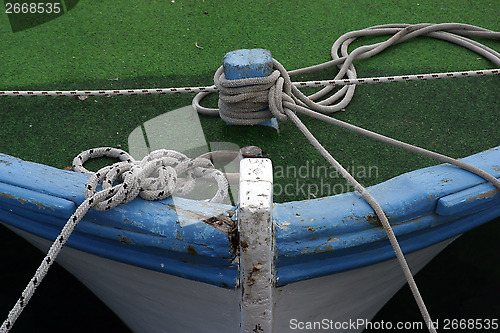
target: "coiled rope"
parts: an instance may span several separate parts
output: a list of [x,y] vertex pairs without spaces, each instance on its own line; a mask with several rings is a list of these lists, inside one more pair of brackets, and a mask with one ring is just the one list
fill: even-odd
[[[417,25],[399,24],[380,25],[344,34],[334,43],[331,50],[332,60],[318,65],[287,72],[279,62],[273,59],[275,71],[268,77],[234,80],[225,80],[222,67],[216,71],[214,79],[215,86],[188,88],[145,89],[82,91],[0,91],[0,96],[68,96],[157,94],[198,92],[191,105],[200,113],[216,115],[231,123],[251,125],[260,123],[274,116],[280,120],[290,119],[330,164],[355,188],[374,210],[386,232],[424,319],[430,332],[436,331],[385,213],[377,202],[331,155],[309,131],[295,114],[299,112],[355,132],[467,170],[487,180],[500,189],[500,181],[482,170],[458,160],[408,144],[384,136],[332,118],[324,114],[342,110],[350,101],[358,84],[393,82],[489,75],[499,75],[500,69],[411,75],[358,79],[353,61],[364,59],[379,53],[391,46],[419,36],[431,37],[454,43],[472,50],[500,67],[500,53],[466,37],[500,39],[500,33],[470,25],[454,23],[432,24],[415,24]],[[160,199],[191,188],[193,177],[214,178],[219,185],[219,190],[211,201],[216,201],[224,194],[221,186],[227,190],[227,184],[206,161],[187,161],[185,156],[177,152],[161,150],[137,163],[125,152],[111,148],[99,148],[81,154],[75,158],[75,169],[86,172],[82,165],[86,159],[101,156],[108,156],[118,158],[123,161],[102,169],[91,177],[85,191],[86,198],[66,224],[32,279],[0,328],[0,333],[8,332],[26,304],[69,236],[83,216],[92,207],[99,209],[108,209],[131,200],[137,196]],[[301,82],[291,82],[290,77],[329,68],[338,65],[339,71],[333,80]],[[360,36],[392,35],[387,41],[359,47],[349,53],[348,46]],[[203,108],[199,103],[205,96],[219,90],[219,109]],[[309,96],[304,95],[297,87],[324,86],[321,90]],[[187,172],[188,177],[179,188],[173,185],[179,173]],[[123,184],[112,185],[119,176],[123,179]],[[98,183],[102,183],[102,191],[95,192]],[[159,178],[149,177],[154,169]],[[344,86],[336,92],[332,93],[336,86]],[[268,106],[269,110],[259,112]]]
[[[157,150],[150,153],[140,161],[135,161],[132,156],[123,150],[109,147],[102,147],[81,152],[73,161],[73,167],[75,171],[92,174],[85,187],[85,199],[71,216],[51,246],[43,260],[6,319],[0,328],[1,333],[9,332],[15,322],[33,295],[36,289],[47,273],[50,267],[75,228],[90,208],[103,211],[131,201],[138,196],[147,200],[161,200],[173,195],[185,195],[194,189],[197,178],[214,179],[218,185],[218,189],[210,202],[221,202],[228,195],[228,183],[223,173],[215,168],[209,159],[201,157],[191,159],[181,153],[170,150]],[[117,158],[121,161],[102,168],[95,173],[87,170],[83,165],[86,161],[101,157]],[[103,187],[100,191],[96,191],[99,184]],[[180,177],[185,174],[185,178]],[[117,182],[120,178],[121,182]]]

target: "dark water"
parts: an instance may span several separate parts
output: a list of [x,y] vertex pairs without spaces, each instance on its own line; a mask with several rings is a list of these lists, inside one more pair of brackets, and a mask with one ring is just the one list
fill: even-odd
[[[500,318],[500,243],[498,239],[500,232],[500,218],[465,234],[449,246],[416,276],[417,283],[433,319],[443,323],[447,320],[456,319],[483,319]],[[109,309],[77,280],[58,265],[54,265],[14,327],[11,332],[89,332],[126,333],[130,331]],[[0,225],[0,316],[2,321],[29,280],[43,257],[42,253],[4,227]],[[420,314],[408,288],[404,287],[379,313],[372,322],[408,322],[421,321]],[[491,330],[469,330],[440,330],[446,332],[460,331],[467,332],[495,332]],[[381,332],[373,329],[365,332]],[[411,332],[415,330],[404,330],[403,332]]]
[[[500,323],[500,243],[497,239],[500,235],[500,217],[482,226],[464,234],[450,245],[416,275],[415,279],[433,320],[439,323],[439,332],[499,332],[500,329],[456,329],[445,329],[444,324],[452,321],[486,319],[495,319]],[[406,322],[422,321],[421,316],[409,288],[405,286],[385,306],[372,321],[377,322],[384,320],[395,324],[399,321]],[[372,329],[364,332],[381,332],[378,330]],[[410,332],[413,330],[402,330],[402,332]]]

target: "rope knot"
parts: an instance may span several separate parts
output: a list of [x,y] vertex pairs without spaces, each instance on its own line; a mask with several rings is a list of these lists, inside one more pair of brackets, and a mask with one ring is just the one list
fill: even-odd
[[[152,152],[140,161],[136,161],[127,152],[114,148],[104,147],[84,151],[76,157],[73,162],[74,171],[91,174],[85,189],[85,197],[96,210],[107,210],[115,207],[120,204],[129,202],[138,196],[147,200],[161,200],[173,195],[184,195],[190,193],[195,187],[197,178],[214,179],[218,186],[218,190],[210,202],[222,202],[228,193],[228,181],[222,172],[216,169],[208,159],[200,157],[192,159],[181,153],[171,150],[157,150]],[[83,163],[91,159],[105,156],[120,159],[121,161],[105,167],[94,173],[83,167]],[[97,192],[97,188],[100,183],[103,190]]]

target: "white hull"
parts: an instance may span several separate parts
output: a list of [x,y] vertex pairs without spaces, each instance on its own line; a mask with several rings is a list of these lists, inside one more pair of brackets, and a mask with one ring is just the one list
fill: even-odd
[[[165,332],[184,333],[209,332],[234,333],[239,332],[240,308],[240,290],[230,290],[157,272],[110,260],[67,247],[61,253],[57,260],[61,265],[80,280],[121,318],[132,331],[139,333]],[[395,259],[373,265],[332,275],[298,282],[273,289],[274,309],[273,332],[296,332],[299,325],[326,320],[338,325],[352,321],[372,319],[384,304],[406,283],[398,264]],[[406,256],[414,274],[422,268],[454,239],[450,239]],[[47,250],[51,242],[7,225],[6,226],[43,251]],[[355,329],[335,330],[339,332],[361,332],[364,326],[360,326]]]

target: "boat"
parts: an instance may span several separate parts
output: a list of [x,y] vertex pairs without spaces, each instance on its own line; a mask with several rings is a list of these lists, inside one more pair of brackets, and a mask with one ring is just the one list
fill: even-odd
[[[352,192],[314,199],[281,203],[272,203],[273,172],[271,160],[263,158],[241,158],[238,178],[239,200],[217,203],[175,196],[158,201],[146,201],[139,198],[106,211],[90,210],[77,226],[56,261],[74,275],[116,313],[133,332],[257,332],[332,329],[349,332],[361,332],[380,309],[406,282],[385,231],[368,203],[357,193]],[[449,164],[442,164],[409,172],[368,188],[385,213],[414,274],[463,233],[500,216],[500,191],[479,176]],[[86,201],[84,190],[92,176],[26,161],[0,153],[0,223],[46,253],[77,207]],[[466,163],[482,170],[496,178],[500,178],[500,146],[461,159]]]

